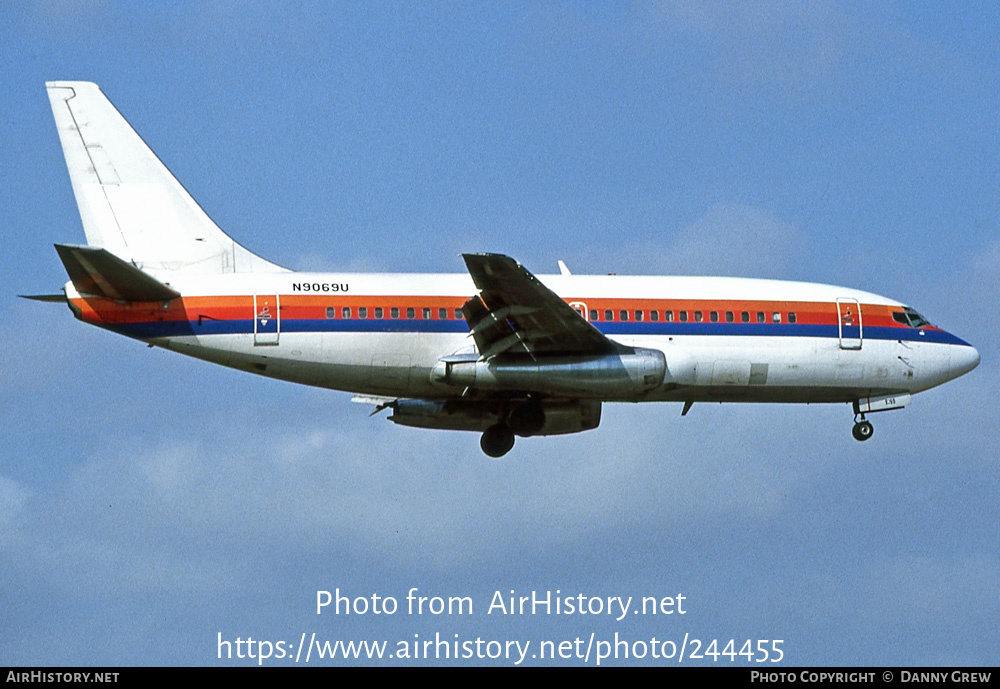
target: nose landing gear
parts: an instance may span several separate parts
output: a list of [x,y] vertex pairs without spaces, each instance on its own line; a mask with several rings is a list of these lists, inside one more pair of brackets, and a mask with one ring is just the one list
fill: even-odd
[[855,416],[855,423],[852,430],[852,434],[855,439],[859,441],[864,441],[868,439],[872,436],[874,430],[872,424],[866,420],[864,414],[860,414],[860,421],[858,421],[858,415]]
[[868,440],[873,434],[873,425],[866,420],[865,414],[904,408],[910,403],[911,395],[907,392],[901,392],[872,396],[869,390],[869,394],[853,402],[854,419],[855,423],[852,430],[853,437],[859,441]]

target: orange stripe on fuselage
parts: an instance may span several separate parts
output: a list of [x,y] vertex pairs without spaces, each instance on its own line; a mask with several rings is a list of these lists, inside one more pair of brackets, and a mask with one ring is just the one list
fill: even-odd
[[[740,323],[743,310],[750,313],[751,323],[756,323],[756,312],[763,311],[769,324],[775,311],[781,313],[781,323],[787,323],[788,313],[795,313],[798,325],[835,325],[840,317],[836,303],[819,302],[673,299],[628,299],[573,297],[565,301],[585,304],[588,310],[597,310],[597,322],[605,322],[605,310],[612,310],[612,322],[620,322],[620,311],[627,310],[629,322],[635,322],[635,310],[643,311],[643,322],[650,322],[649,311],[658,310],[662,322],[664,310],[673,311],[676,322],[679,311],[688,311],[688,323],[694,322],[694,311],[701,311],[705,323],[710,322],[711,311],[718,312],[719,323],[725,323],[726,311],[734,313],[734,323]],[[254,296],[185,296],[167,303],[153,302],[119,302],[103,297],[86,296],[72,299],[83,321],[98,325],[165,321],[244,320],[254,317]],[[368,309],[367,318],[374,319],[374,308],[383,308],[383,318],[389,319],[392,307],[400,309],[400,318],[405,318],[406,309],[414,308],[416,319],[423,319],[423,308],[429,308],[431,320],[438,320],[438,309],[446,308],[448,320],[454,320],[455,309],[460,309],[468,297],[329,295],[292,295],[280,295],[280,314],[282,318],[298,320],[327,319],[327,308],[334,307],[333,318],[342,318],[342,308],[351,308],[351,318],[357,318],[360,306]],[[892,313],[903,310],[899,306],[861,304],[862,326],[908,328],[892,319]]]

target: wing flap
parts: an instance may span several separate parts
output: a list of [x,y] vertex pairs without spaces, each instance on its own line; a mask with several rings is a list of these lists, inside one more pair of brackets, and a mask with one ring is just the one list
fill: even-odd
[[463,311],[482,358],[488,358],[500,354],[526,354],[531,356],[557,354],[605,354],[617,351],[620,347],[607,338],[556,294],[544,285],[530,272],[511,258],[497,254],[464,254],[463,258],[480,293],[466,302]]

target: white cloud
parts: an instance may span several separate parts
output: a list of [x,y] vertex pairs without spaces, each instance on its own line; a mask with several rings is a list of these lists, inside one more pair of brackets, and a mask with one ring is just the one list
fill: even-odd
[[996,577],[1000,569],[1000,558],[984,555],[953,558],[940,556],[918,555],[905,555],[879,562],[869,574],[871,590],[869,604],[881,606],[886,612],[904,619],[909,618],[915,613],[936,615],[965,612],[989,607],[996,608],[1000,605],[1000,578]]
[[738,85],[755,88],[762,86],[776,88],[785,93],[794,93],[813,89],[836,69],[853,40],[854,24],[839,4],[823,2],[806,3],[756,2],[751,4],[735,2],[649,2],[642,5],[641,17],[650,38],[665,31],[678,31],[695,38],[711,48],[707,68],[716,74]]
[[12,524],[21,512],[29,497],[29,491],[18,483],[10,478],[0,475],[0,539],[7,531],[7,527]]
[[716,205],[694,223],[683,228],[668,246],[666,260],[687,273],[778,277],[795,272],[801,263],[806,244],[800,231],[790,224],[758,208],[741,205]]
[[954,635],[954,643],[931,644],[920,655],[909,660],[906,664],[963,666],[981,664],[980,648],[987,648],[996,634],[994,621],[1000,612],[1000,579],[996,576],[1000,568],[1000,559],[992,555],[904,555],[878,560],[861,576],[855,585],[857,609],[865,611],[866,622],[874,627],[873,633],[890,638],[901,633],[905,634],[943,626],[942,620],[957,620],[959,625]]
[[[808,243],[798,228],[760,208],[739,204],[716,204],[705,211],[702,216],[655,243],[647,239],[641,242],[617,243],[603,262],[620,268],[618,272],[634,274],[713,275],[767,278],[785,278],[800,272],[805,263]],[[593,256],[583,260],[584,264],[593,264]],[[577,258],[570,267],[582,262]]]
[[[318,553],[346,551],[418,571],[437,572],[516,555],[527,543],[533,548],[571,547],[595,536],[656,523],[708,522],[733,516],[769,519],[782,506],[791,486],[804,478],[759,447],[756,456],[729,442],[730,428],[714,426],[710,414],[693,423],[673,418],[677,405],[642,408],[629,405],[608,408],[602,429],[578,436],[519,440],[514,452],[499,462],[481,456],[476,435],[406,429],[363,417],[351,404],[352,415],[327,426],[285,426],[286,417],[276,417],[270,425],[258,416],[229,422],[221,435],[211,420],[184,424],[187,440],[156,442],[131,432],[117,448],[80,464],[64,481],[27,499],[22,491],[0,485],[0,502],[26,538],[5,545],[8,555],[32,564],[57,580],[71,571],[97,588],[135,590],[247,585],[251,577],[243,562],[247,552],[311,549]],[[711,464],[704,463],[704,447],[718,452]]]

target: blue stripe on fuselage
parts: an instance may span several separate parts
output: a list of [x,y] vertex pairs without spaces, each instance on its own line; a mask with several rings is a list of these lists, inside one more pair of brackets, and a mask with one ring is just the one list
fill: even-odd
[[[592,324],[607,336],[627,336],[650,335],[662,336],[687,335],[839,338],[837,325],[753,323],[598,322]],[[281,319],[280,330],[284,333],[313,333],[330,332],[383,333],[402,332],[425,333],[468,333],[467,323],[462,320],[372,319]],[[230,320],[205,320],[199,321],[159,321],[112,325],[109,329],[140,339],[183,336],[228,334],[254,334],[254,323],[252,319]],[[970,346],[967,342],[945,331],[894,327],[864,327],[863,339],[884,340],[917,341]],[[850,329],[854,332],[845,331],[844,336],[856,339],[856,329]]]

